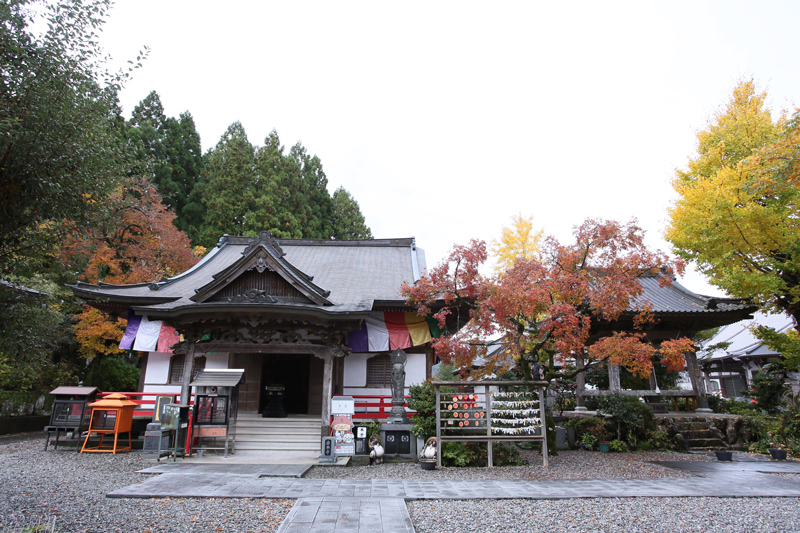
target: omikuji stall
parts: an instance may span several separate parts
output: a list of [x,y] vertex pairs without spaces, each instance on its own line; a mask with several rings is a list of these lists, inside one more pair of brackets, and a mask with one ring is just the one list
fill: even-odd
[[192,451],[223,450],[226,457],[229,452],[233,453],[235,438],[235,427],[238,408],[238,388],[244,381],[244,369],[218,369],[201,371],[190,385],[195,388],[195,400],[193,422],[193,441]]
[[44,428],[46,434],[45,451],[49,445],[51,434],[55,432],[55,439],[54,448],[58,450],[59,438],[60,434],[72,435],[78,440],[83,430],[88,429],[90,417],[89,403],[95,401],[98,391],[97,387],[67,386],[61,386],[49,393],[55,397],[49,425]]
[[[132,449],[131,440],[131,429],[134,411],[137,405],[123,394],[113,393],[100,400],[89,405],[92,409],[91,419],[87,436],[80,452],[110,452],[114,454],[118,451],[128,451]],[[118,442],[119,434],[128,433],[128,446],[119,447]],[[94,435],[100,435],[100,440],[97,446],[89,447],[89,440]],[[113,435],[113,445],[103,445],[105,435]]]

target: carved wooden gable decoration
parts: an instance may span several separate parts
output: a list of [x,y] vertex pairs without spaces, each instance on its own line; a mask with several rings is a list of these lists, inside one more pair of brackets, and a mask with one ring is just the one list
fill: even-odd
[[251,238],[248,245],[242,253],[242,257],[225,270],[214,275],[214,281],[199,289],[191,299],[197,303],[212,302],[267,304],[299,304],[329,306],[333,304],[326,298],[331,294],[313,283],[313,278],[296,268],[284,258],[285,254],[270,232],[262,231],[257,238]]

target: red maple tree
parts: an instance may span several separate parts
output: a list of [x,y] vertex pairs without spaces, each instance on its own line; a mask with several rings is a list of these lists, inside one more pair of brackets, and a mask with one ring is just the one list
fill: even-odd
[[[78,279],[90,283],[128,284],[149,282],[176,275],[188,269],[200,260],[192,252],[188,236],[173,225],[175,214],[163,204],[161,196],[147,179],[131,177],[108,199],[109,204],[108,215],[87,235],[74,234],[64,243],[61,256],[64,267],[83,271]],[[127,323],[122,317],[114,319],[103,312],[85,305],[84,310],[76,316],[75,332],[81,354],[90,358],[102,353],[108,355],[121,352],[118,347]]]
[[[549,369],[547,379],[555,376],[554,362],[575,354],[582,354],[595,361],[606,360],[612,364],[620,364],[641,377],[650,376],[656,355],[671,370],[682,369],[685,363],[683,354],[693,349],[691,340],[684,338],[662,342],[657,349],[641,331],[617,331],[599,339],[593,336],[592,327],[599,321],[612,322],[634,306],[638,313],[636,324],[643,325],[654,320],[649,303],[642,301],[643,288],[638,279],[644,275],[658,275],[662,284],[670,284],[673,275],[683,271],[683,261],[670,259],[664,252],[648,250],[643,241],[644,232],[634,221],[628,224],[590,219],[574,229],[574,241],[566,246],[551,236],[545,240],[540,255],[518,258],[507,269],[490,276],[481,275],[481,267],[487,258],[485,242],[474,240],[467,246],[456,246],[446,260],[413,285],[404,285],[402,291],[408,302],[417,307],[420,315],[428,315],[435,309],[434,316],[442,327],[456,319],[460,327],[457,332],[434,340],[433,348],[442,361],[462,369],[471,369],[476,358],[485,358],[485,365],[474,372],[481,375],[504,372],[512,363],[518,365],[525,379],[531,379],[531,367],[537,363]],[[505,349],[487,358],[487,347],[501,343]]]

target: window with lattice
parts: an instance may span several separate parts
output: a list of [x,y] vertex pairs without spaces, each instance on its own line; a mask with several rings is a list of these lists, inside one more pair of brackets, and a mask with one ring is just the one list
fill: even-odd
[[[175,384],[181,384],[183,379],[184,367],[184,355],[177,355],[170,358],[169,378],[168,383]],[[193,362],[192,377],[193,381],[200,372],[205,369],[206,361],[206,357],[204,356],[194,358]]]
[[379,354],[367,360],[367,386],[371,387],[390,388],[391,386],[392,363],[389,354]]

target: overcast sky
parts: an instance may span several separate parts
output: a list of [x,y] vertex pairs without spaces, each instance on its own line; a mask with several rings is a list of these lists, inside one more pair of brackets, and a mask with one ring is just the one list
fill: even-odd
[[[356,198],[375,237],[416,237],[431,266],[441,261],[454,243],[496,239],[514,214],[533,215],[535,224],[564,241],[586,217],[640,221],[652,247],[670,250],[662,236],[674,194],[670,182],[676,168],[683,168],[696,148],[696,134],[726,101],[739,80],[752,77],[769,92],[772,109],[795,108],[800,82],[797,55],[800,50],[800,3],[791,1],[549,2],[366,2],[118,0],[103,33],[103,47],[121,65],[146,45],[151,55],[120,96],[126,115],[152,90],[158,91],[168,117],[189,110],[195,119],[204,151],[214,146],[230,123],[241,120],[252,144],[260,144],[273,128],[287,148],[299,141],[322,161],[331,193],[342,185]],[[716,294],[698,275],[688,275],[682,282],[697,293]]]

